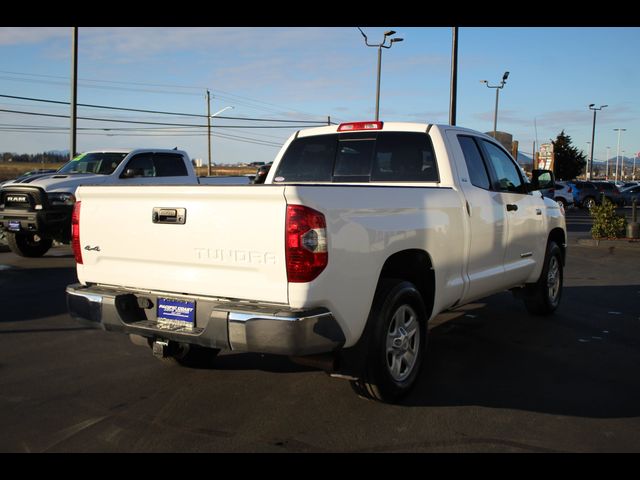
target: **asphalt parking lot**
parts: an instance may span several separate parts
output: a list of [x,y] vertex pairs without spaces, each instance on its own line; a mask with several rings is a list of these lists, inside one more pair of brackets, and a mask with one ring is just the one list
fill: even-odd
[[213,369],[191,369],[164,365],[146,349],[132,344],[125,335],[87,329],[75,323],[66,313],[64,286],[76,281],[74,260],[68,247],[56,247],[41,259],[25,259],[8,252],[0,253],[0,452],[640,452],[640,248],[583,247],[574,240],[583,233],[584,216],[568,214],[571,235],[562,304],[555,316],[544,318],[531,317],[510,293],[503,293],[439,316],[431,326],[427,363],[416,389],[401,405],[386,405],[360,399],[345,380],[333,379],[317,370],[296,365],[282,357],[252,354],[226,354],[219,356]]

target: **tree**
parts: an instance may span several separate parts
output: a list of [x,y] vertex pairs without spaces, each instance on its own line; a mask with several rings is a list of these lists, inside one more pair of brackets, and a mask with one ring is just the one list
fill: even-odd
[[554,154],[554,172],[557,179],[564,180],[570,180],[576,178],[585,171],[586,163],[586,156],[572,145],[571,137],[565,134],[564,129],[558,136],[555,141],[552,141]]

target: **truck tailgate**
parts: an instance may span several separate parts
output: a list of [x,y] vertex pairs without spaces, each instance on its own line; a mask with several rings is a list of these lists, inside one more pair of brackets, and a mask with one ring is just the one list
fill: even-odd
[[78,278],[83,283],[97,283],[168,292],[280,303],[287,303],[287,278],[284,251],[286,202],[282,186],[197,186],[81,187],[76,194],[81,203],[80,224],[80,242],[84,263],[78,266]]

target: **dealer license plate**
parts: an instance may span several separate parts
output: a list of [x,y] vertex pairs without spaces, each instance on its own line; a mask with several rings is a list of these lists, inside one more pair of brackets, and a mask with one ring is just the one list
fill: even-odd
[[21,225],[20,221],[9,221],[8,224],[8,230],[10,231],[19,232],[21,229]]
[[161,328],[174,328],[192,330],[195,324],[195,301],[185,301],[166,298],[158,298],[157,315],[158,323]]

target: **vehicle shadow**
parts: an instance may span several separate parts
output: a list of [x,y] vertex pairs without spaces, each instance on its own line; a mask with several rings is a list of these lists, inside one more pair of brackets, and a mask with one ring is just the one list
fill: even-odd
[[319,369],[298,364],[294,362],[288,357],[280,355],[253,353],[226,353],[217,357],[211,368],[217,370],[226,370],[230,371],[239,370],[256,370],[277,373],[291,373],[321,371]]
[[63,314],[67,312],[65,290],[67,285],[78,281],[75,267],[61,267],[59,268],[11,268],[0,272],[1,311],[0,318],[0,323],[30,320]]
[[640,309],[638,305],[639,285],[607,287],[565,287],[563,303],[554,316],[538,317],[528,314],[521,302],[508,293],[494,295],[473,306],[456,311],[457,317],[431,328],[425,365],[415,389],[402,403],[407,406],[477,406],[535,411],[553,414],[601,418],[640,416]]

